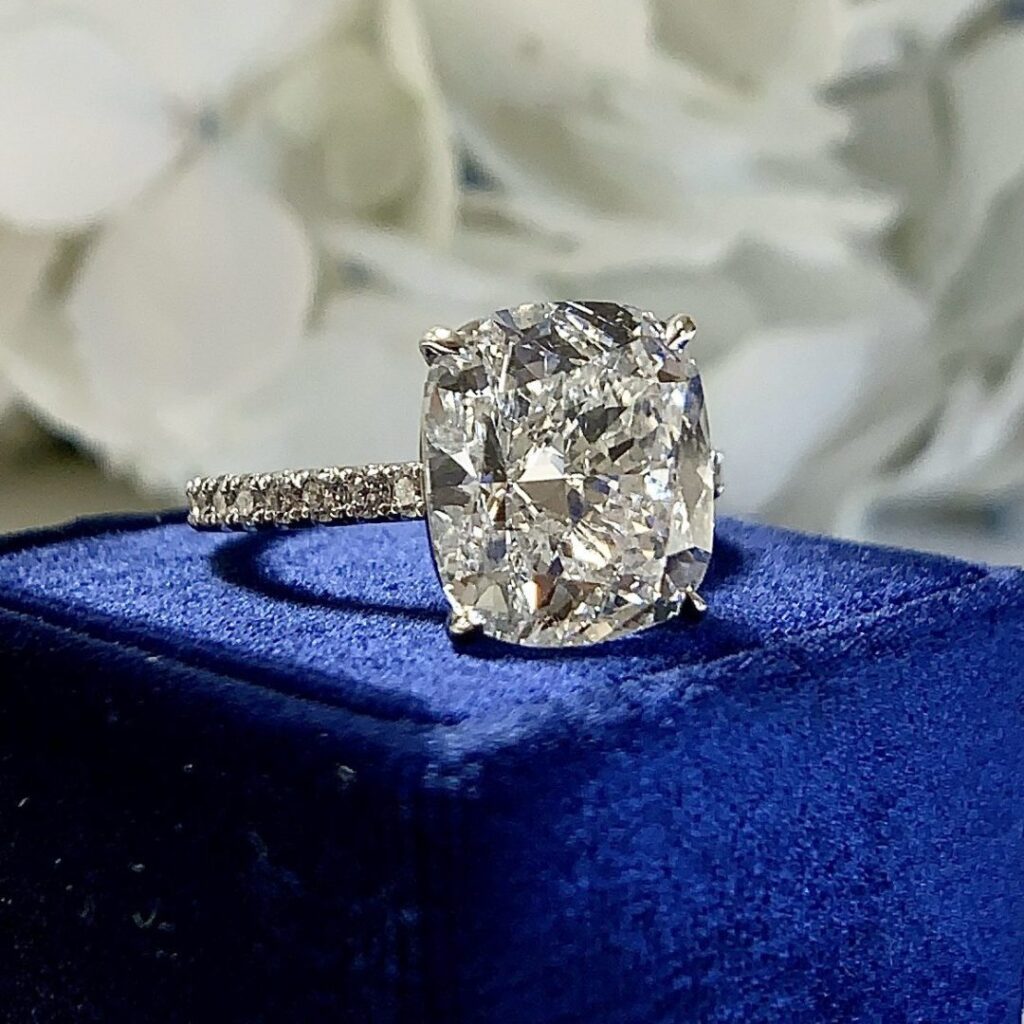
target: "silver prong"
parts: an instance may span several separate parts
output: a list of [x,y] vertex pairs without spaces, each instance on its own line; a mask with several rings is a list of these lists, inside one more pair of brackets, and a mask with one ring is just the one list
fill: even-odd
[[420,352],[427,364],[431,365],[439,356],[454,351],[458,346],[458,339],[456,333],[449,328],[437,326],[428,330],[422,337],[419,343]]
[[723,467],[724,457],[722,452],[715,449],[712,453],[713,481],[713,494],[715,498],[720,497],[724,490]]
[[686,314],[678,313],[671,317],[666,323],[666,342],[670,348],[678,350],[684,348],[695,336],[697,328],[691,317]]
[[470,637],[479,631],[479,626],[472,621],[468,616],[463,613],[452,610],[448,614],[447,627],[450,637],[454,640],[461,640]]
[[686,603],[685,610],[694,617],[699,617],[704,615],[708,609],[708,604],[694,588],[688,588],[686,592]]

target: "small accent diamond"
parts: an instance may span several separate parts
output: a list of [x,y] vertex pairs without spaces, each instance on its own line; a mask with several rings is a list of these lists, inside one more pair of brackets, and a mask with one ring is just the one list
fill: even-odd
[[407,477],[401,477],[395,482],[394,489],[394,500],[396,505],[399,510],[414,508],[418,497],[418,492],[415,483]]
[[233,506],[238,514],[243,517],[248,517],[252,513],[254,506],[254,501],[252,491],[245,487],[238,490]]
[[215,513],[218,517],[224,517],[227,511],[229,502],[223,484],[218,486],[212,497],[212,506]]

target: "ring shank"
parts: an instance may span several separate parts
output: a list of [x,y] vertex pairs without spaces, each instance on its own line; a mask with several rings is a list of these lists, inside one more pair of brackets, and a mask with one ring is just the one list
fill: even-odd
[[313,525],[349,525],[364,522],[381,522],[422,518],[424,514],[422,465],[417,462],[399,463],[193,478],[186,486],[189,524],[198,529],[223,530],[245,530]]
[[[398,463],[193,478],[186,486],[189,525],[201,530],[245,530],[316,525],[349,525],[366,522],[384,522],[424,518],[425,514],[423,468],[420,462]],[[718,498],[722,489],[722,455],[716,450],[713,454],[714,496]]]

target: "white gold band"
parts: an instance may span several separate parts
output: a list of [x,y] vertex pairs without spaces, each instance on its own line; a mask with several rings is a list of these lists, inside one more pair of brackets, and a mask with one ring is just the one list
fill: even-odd
[[186,487],[189,524],[199,529],[248,529],[313,525],[343,525],[367,522],[423,518],[424,513],[421,463],[401,463],[194,478]]
[[[193,478],[186,486],[188,523],[198,529],[235,530],[312,525],[349,525],[365,522],[383,522],[422,518],[424,514],[423,474],[420,462],[406,462],[292,471],[227,475]],[[715,497],[721,493],[721,453],[714,452]]]

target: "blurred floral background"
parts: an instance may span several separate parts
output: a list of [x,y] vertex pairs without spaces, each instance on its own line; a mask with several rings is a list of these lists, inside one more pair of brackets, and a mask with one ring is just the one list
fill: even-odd
[[192,473],[410,458],[416,451],[422,367],[415,344],[423,329],[536,298],[606,298],[695,316],[715,441],[727,454],[727,511],[804,528],[1006,562],[1024,562],[1024,4],[1010,0],[316,0],[0,0],[0,528],[11,529],[93,511],[179,504],[181,482]]

